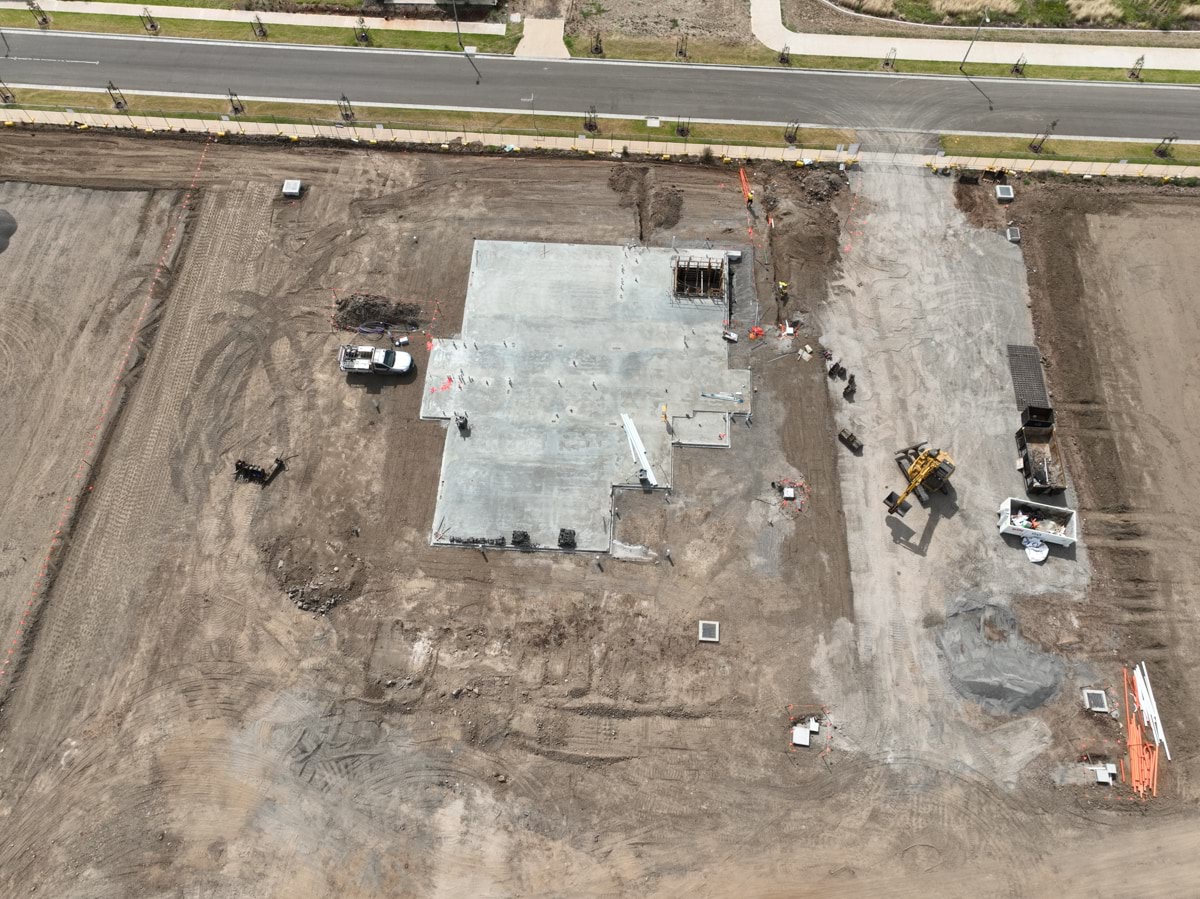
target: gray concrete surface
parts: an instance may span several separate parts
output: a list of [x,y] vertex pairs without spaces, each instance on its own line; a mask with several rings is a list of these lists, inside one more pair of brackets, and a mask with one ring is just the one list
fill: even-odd
[[200,93],[222,97],[231,89],[246,99],[258,97],[335,100],[344,93],[356,104],[389,103],[559,112],[581,116],[593,104],[601,115],[616,114],[775,122],[790,121],[871,129],[919,132],[947,130],[1034,134],[1057,120],[1056,135],[1159,138],[1174,132],[1184,139],[1200,138],[1200,92],[1191,87],[954,78],[577,60],[526,60],[495,56],[477,57],[482,81],[462,55],[228,42],[212,42],[4,29],[9,45],[2,78],[11,85],[103,88],[111,80],[124,90]]
[[[919,171],[894,170],[858,172],[852,176],[853,206],[842,236],[844,271],[822,316],[823,342],[858,377],[856,403],[838,400],[840,425],[852,426],[866,444],[861,458],[845,452],[840,461],[841,488],[846,514],[855,614],[818,653],[814,668],[825,681],[823,698],[837,708],[841,736],[865,751],[903,752],[955,761],[1005,783],[1013,783],[1019,770],[1048,740],[1047,726],[1034,717],[1019,718],[1002,728],[979,727],[951,683],[946,661],[936,642],[947,617],[964,602],[1009,608],[1016,597],[1044,593],[1080,598],[1089,576],[1084,549],[1055,549],[1043,565],[1030,564],[1018,543],[1009,543],[996,532],[996,508],[1005,497],[1023,495],[1012,434],[1019,425],[1005,345],[1034,342],[1021,249],[998,234],[973,228],[954,205],[952,181]],[[887,516],[883,496],[905,483],[892,452],[922,439],[950,451],[957,463],[952,496],[935,495],[928,510],[915,503],[905,519]],[[870,676],[837,678],[837,670],[858,671],[865,665]]]
[[[750,372],[729,370],[722,328],[725,306],[707,301],[679,301],[672,296],[672,249],[485,241],[475,242],[462,335],[435,341],[428,368],[421,417],[450,420],[456,412],[467,414],[471,430],[465,436],[449,425],[434,523],[434,543],[454,538],[509,537],[514,529],[527,530],[536,545],[555,547],[560,527],[575,529],[579,550],[608,551],[610,543],[612,485],[638,485],[639,466],[631,453],[620,415],[633,418],[660,487],[671,485],[671,437],[664,419],[706,411],[704,434],[713,431],[712,446],[729,444],[712,425],[736,404],[700,396],[704,393],[741,393],[745,400],[736,411],[750,412]],[[678,249],[683,256],[721,252]]]

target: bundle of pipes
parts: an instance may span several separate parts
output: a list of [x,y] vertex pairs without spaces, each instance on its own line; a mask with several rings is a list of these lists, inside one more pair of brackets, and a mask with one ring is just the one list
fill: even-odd
[[1168,761],[1172,759],[1162,726],[1145,662],[1134,668],[1134,678],[1144,723],[1151,731],[1156,743],[1162,746]]
[[[1157,796],[1158,766],[1158,751],[1159,743],[1166,747],[1148,678],[1143,664],[1135,667],[1132,677],[1128,668],[1123,669],[1126,732],[1129,755],[1129,783],[1140,797]],[[1143,726],[1151,728],[1152,739],[1147,743]]]

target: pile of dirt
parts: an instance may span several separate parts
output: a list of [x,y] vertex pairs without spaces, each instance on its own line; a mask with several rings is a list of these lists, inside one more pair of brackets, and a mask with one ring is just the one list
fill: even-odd
[[1043,705],[1058,693],[1066,667],[1060,658],[1041,652],[1019,635],[1015,618],[1009,610],[997,606],[963,603],[946,620],[936,640],[947,661],[951,681],[961,694],[977,702],[992,714],[1011,714],[1030,711]]
[[680,220],[683,203],[682,192],[673,187],[656,188],[650,195],[650,227],[657,229],[674,227]]
[[993,185],[987,183],[973,184],[957,181],[954,187],[955,202],[970,223],[976,227],[987,230],[1001,229],[1009,223],[1005,208],[997,201]]
[[396,302],[384,296],[360,293],[337,298],[335,305],[335,322],[339,327],[349,330],[353,330],[367,323],[383,323],[414,328],[418,327],[421,309],[417,304]]
[[791,297],[798,301],[792,308],[776,308],[776,320],[781,321],[788,315],[810,311],[826,297],[829,272],[836,270],[841,258],[839,237],[841,224],[837,205],[847,194],[845,176],[841,173],[816,169],[792,170],[773,173],[767,178],[763,195],[763,205],[771,214],[774,224],[769,230],[770,252],[779,279],[789,282]]
[[829,170],[817,169],[808,169],[799,175],[796,179],[806,197],[813,201],[824,202],[832,198],[847,185],[844,176]]
[[636,210],[639,241],[646,242],[655,230],[674,227],[680,221],[683,209],[683,194],[677,187],[671,185],[657,186],[655,179],[655,170],[646,165],[618,164],[611,169],[608,181],[609,187],[620,195],[620,206]]

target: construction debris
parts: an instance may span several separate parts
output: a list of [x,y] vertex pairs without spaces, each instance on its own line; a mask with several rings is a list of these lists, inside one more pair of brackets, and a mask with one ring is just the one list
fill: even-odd
[[416,303],[394,301],[387,297],[373,294],[356,293],[336,298],[334,320],[337,327],[347,330],[361,330],[364,326],[373,325],[380,326],[366,333],[382,333],[388,330],[415,330],[418,326],[422,308]]

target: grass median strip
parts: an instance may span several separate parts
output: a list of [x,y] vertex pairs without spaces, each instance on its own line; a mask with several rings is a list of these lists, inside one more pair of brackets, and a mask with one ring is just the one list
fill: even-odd
[[[379,124],[391,129],[464,131],[470,140],[472,134],[517,134],[531,137],[544,136],[578,138],[584,134],[584,117],[475,112],[471,111],[405,109],[354,104],[355,124],[369,128]],[[588,137],[618,141],[658,141],[677,143],[785,147],[782,128],[766,126],[690,123],[686,139],[676,133],[676,123],[665,119],[657,129],[642,119],[600,118],[598,132]],[[275,123],[279,125],[306,124],[336,129],[341,123],[337,104],[308,104],[244,100],[245,113],[239,117],[230,116],[229,130],[236,130],[238,120]],[[127,91],[123,92],[129,106],[124,112],[134,116],[216,119],[231,112],[228,100],[218,99],[141,95]],[[105,93],[32,89],[17,89],[15,107],[9,107],[8,118],[18,118],[11,110],[22,108],[111,115],[122,114],[104,104]],[[829,149],[854,142],[854,131],[842,129],[801,129],[796,135],[796,145],[811,149]]]
[[[356,41],[354,29],[349,27],[281,25],[267,24],[267,42],[373,48],[429,50],[459,52],[458,39],[454,32],[430,32],[376,29],[370,29],[370,44],[365,46]],[[253,12],[246,12],[246,23],[183,19],[159,19],[159,35],[164,37],[265,42],[255,36],[252,28]],[[51,16],[50,30],[142,35],[147,33],[136,14],[124,15],[55,12]],[[521,38],[521,27],[510,25],[506,35],[469,35],[470,41],[482,53],[511,54]],[[34,20],[26,10],[0,10],[0,27],[30,28]]]
[[1028,147],[1033,138],[1020,138],[944,135],[940,142],[947,155],[990,158],[1044,160],[1113,163],[1124,161],[1135,164],[1200,165],[1200,144],[1171,144],[1168,157],[1160,157],[1153,154],[1158,143],[1152,142],[1075,140],[1050,138],[1046,140],[1040,153],[1034,153]]

